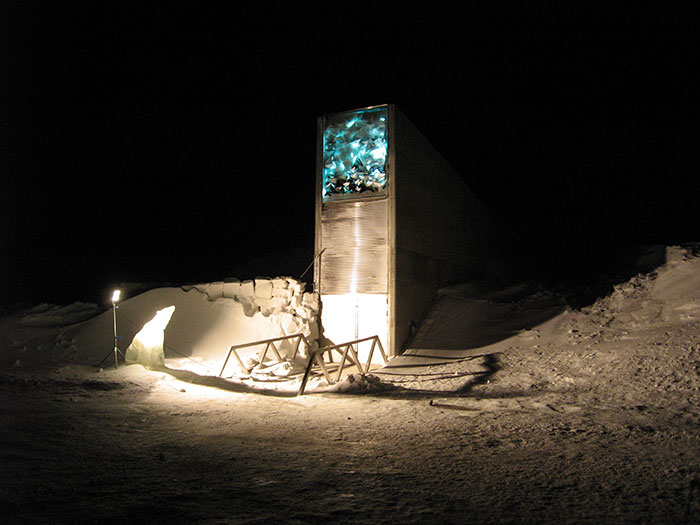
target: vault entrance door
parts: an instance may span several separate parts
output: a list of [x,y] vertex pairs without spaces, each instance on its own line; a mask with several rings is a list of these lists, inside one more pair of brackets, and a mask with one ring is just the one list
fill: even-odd
[[[322,315],[321,319],[325,337],[333,344],[338,344],[354,340],[377,335],[385,349],[387,348],[388,322],[388,307],[386,294],[348,294],[344,295],[321,295]],[[365,364],[370,348],[370,343],[363,343],[358,349],[360,359]],[[376,350],[372,362],[381,363],[381,356]]]
[[322,324],[325,337],[336,344],[378,334],[383,345],[387,349],[388,319],[388,249],[387,199],[324,204],[321,215],[321,247],[323,251],[320,258],[319,287],[322,303]]

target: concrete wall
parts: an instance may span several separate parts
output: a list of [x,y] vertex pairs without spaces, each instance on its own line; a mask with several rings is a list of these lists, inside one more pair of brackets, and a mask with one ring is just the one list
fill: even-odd
[[394,224],[394,243],[395,277],[393,299],[394,350],[399,352],[410,336],[412,327],[421,322],[430,307],[439,288],[476,277],[485,271],[488,262],[492,232],[492,220],[487,210],[469,190],[455,171],[422,134],[398,108],[394,107],[393,118],[394,127],[393,144],[395,155],[394,175],[391,188],[395,211]]

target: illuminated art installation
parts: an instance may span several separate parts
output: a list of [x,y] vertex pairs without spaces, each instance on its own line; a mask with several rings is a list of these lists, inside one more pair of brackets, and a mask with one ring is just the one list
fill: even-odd
[[366,192],[380,193],[386,186],[387,134],[387,110],[385,106],[336,115],[328,119],[323,135],[323,200],[327,201],[334,198],[356,195]]
[[321,322],[325,344],[338,344],[376,335],[392,356],[401,353],[411,333],[426,313],[440,287],[474,277],[482,271],[488,259],[485,240],[489,235],[490,220],[484,208],[468,190],[461,179],[426,139],[396,106],[390,104],[321,116],[318,122],[316,223],[314,288],[321,296]]
[[175,309],[174,304],[158,311],[151,321],[147,322],[139,332],[135,335],[133,340],[126,351],[125,360],[127,364],[140,364],[147,368],[153,368],[158,369],[164,367],[164,331],[168,324]]

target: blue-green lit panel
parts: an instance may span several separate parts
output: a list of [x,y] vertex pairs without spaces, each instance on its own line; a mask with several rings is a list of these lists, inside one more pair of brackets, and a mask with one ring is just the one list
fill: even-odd
[[361,194],[380,194],[385,191],[387,179],[386,169],[387,149],[387,107],[380,107],[329,116],[326,121],[323,139],[323,202]]

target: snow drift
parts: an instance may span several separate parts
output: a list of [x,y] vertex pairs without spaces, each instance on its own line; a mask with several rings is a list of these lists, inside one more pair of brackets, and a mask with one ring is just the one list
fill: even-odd
[[[0,321],[0,505],[7,522],[108,522],[140,520],[242,523],[354,521],[380,523],[480,522],[697,523],[700,518],[700,263],[696,248],[667,248],[665,264],[616,283],[611,292],[580,308],[567,308],[543,324],[527,311],[551,304],[549,295],[535,286],[467,297],[466,287],[444,291],[453,298],[449,319],[473,327],[469,330],[442,319],[430,331],[433,342],[479,329],[479,323],[489,322],[485,346],[474,346],[467,357],[429,359],[396,375],[352,376],[323,392],[300,397],[262,396],[215,377],[197,384],[135,365],[97,371],[93,364],[112,349],[111,311],[86,320],[88,306],[39,306]],[[164,341],[182,352],[218,352],[231,341],[231,324],[237,319],[245,333],[281,326],[260,310],[248,317],[242,304],[221,294],[222,285],[202,285],[199,289],[162,288],[125,300],[118,313],[134,322],[123,343],[161,308],[177,304]],[[500,316],[482,316],[474,301]],[[460,352],[455,342],[442,352]],[[527,322],[514,324],[512,315]]]
[[[318,335],[318,301],[315,294],[303,292],[304,285],[289,277],[240,282],[236,281],[208,283],[193,286],[156,288],[127,299],[118,304],[117,319],[120,351],[124,351],[132,342],[135,336],[157,312],[172,306],[174,310],[164,334],[165,357],[174,359],[193,358],[211,374],[218,371],[230,346],[285,335],[302,333],[313,343]],[[33,368],[63,361],[96,365],[113,350],[113,314],[111,310],[101,312],[96,305],[78,303],[71,306],[40,305],[3,320],[6,330],[0,330],[0,342],[6,350],[6,356],[16,368]]]

